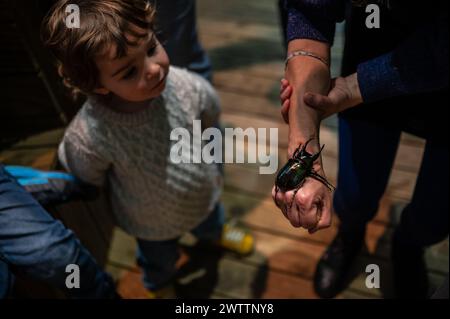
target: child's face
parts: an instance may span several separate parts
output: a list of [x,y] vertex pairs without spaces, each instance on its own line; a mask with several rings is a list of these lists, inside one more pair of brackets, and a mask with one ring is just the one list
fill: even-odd
[[[153,32],[148,31],[148,36],[139,40],[138,45],[134,47],[128,46],[127,55],[121,58],[115,59],[115,46],[110,47],[105,54],[97,57],[95,61],[99,71],[99,76],[101,87],[94,90],[99,94],[105,94],[112,93],[121,98],[128,101],[139,102],[154,98],[160,95],[164,89],[167,75],[169,70],[169,59],[164,49],[157,39]],[[134,40],[132,36],[127,35],[127,39]],[[141,33],[145,30],[137,29]]]

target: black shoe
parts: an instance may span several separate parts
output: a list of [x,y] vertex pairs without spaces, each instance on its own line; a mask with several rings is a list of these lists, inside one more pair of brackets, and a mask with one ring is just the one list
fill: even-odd
[[365,232],[363,231],[351,233],[345,233],[340,230],[337,235],[320,260],[317,266],[314,278],[314,287],[317,294],[322,298],[332,298],[345,289],[347,277],[354,261],[358,255],[363,245]]
[[401,236],[398,230],[394,234],[392,244],[392,253],[394,288],[395,297],[405,299],[424,299],[428,298],[428,294],[429,286],[427,270],[424,255],[424,248],[405,241]]

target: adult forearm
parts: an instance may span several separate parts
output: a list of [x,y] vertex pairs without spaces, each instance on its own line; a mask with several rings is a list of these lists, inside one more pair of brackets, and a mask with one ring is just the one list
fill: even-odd
[[[311,138],[315,139],[317,143],[311,143],[311,150],[318,150],[318,144],[319,131],[320,123],[320,116],[317,111],[305,105],[303,97],[306,92],[312,92],[324,94],[328,92],[330,84],[330,74],[329,67],[319,60],[308,56],[298,56],[289,61],[286,71],[286,77],[293,89],[291,100],[291,105],[289,111],[289,154],[290,156],[299,144],[304,143]],[[311,52],[329,61],[330,51],[329,45],[325,43],[317,41],[305,39],[298,39],[290,42],[288,48],[288,53],[298,50],[302,50]]]

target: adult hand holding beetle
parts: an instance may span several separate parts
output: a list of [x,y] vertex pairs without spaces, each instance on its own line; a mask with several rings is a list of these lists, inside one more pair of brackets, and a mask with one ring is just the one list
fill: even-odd
[[[290,85],[291,89],[288,106],[283,106],[284,117],[289,123],[289,134],[288,157],[291,158],[297,148],[312,139],[312,143],[307,144],[306,151],[311,154],[315,154],[320,151],[319,140],[319,131],[321,116],[316,110],[307,106],[304,101],[304,93],[309,92],[324,94],[328,93],[330,85],[330,74],[329,67],[319,60],[306,56],[299,56],[290,60],[287,66],[285,76]],[[304,227],[311,233],[330,226],[331,222],[332,199],[331,193],[326,185],[314,178],[307,178],[299,191],[291,190],[284,192],[273,188],[272,196],[276,204],[294,227]],[[299,50],[307,50],[322,56],[325,60],[329,60],[329,44],[307,39],[298,39],[289,42],[288,52],[293,52]],[[319,175],[325,178],[321,157],[314,162],[313,170]]]

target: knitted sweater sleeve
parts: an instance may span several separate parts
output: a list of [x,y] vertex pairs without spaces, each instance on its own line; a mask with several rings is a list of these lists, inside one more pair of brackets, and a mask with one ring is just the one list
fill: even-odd
[[105,181],[106,173],[110,165],[108,161],[96,151],[96,146],[92,139],[92,131],[90,134],[88,131],[80,120],[74,120],[67,130],[62,141],[59,146],[58,151],[58,157],[60,162],[67,171],[86,183],[98,186],[103,186]]
[[202,121],[206,124],[205,127],[212,126],[218,122],[221,110],[219,98],[215,90],[210,83],[203,78],[199,77],[199,83],[200,87],[199,91],[200,99],[199,97],[200,109],[200,114]]

